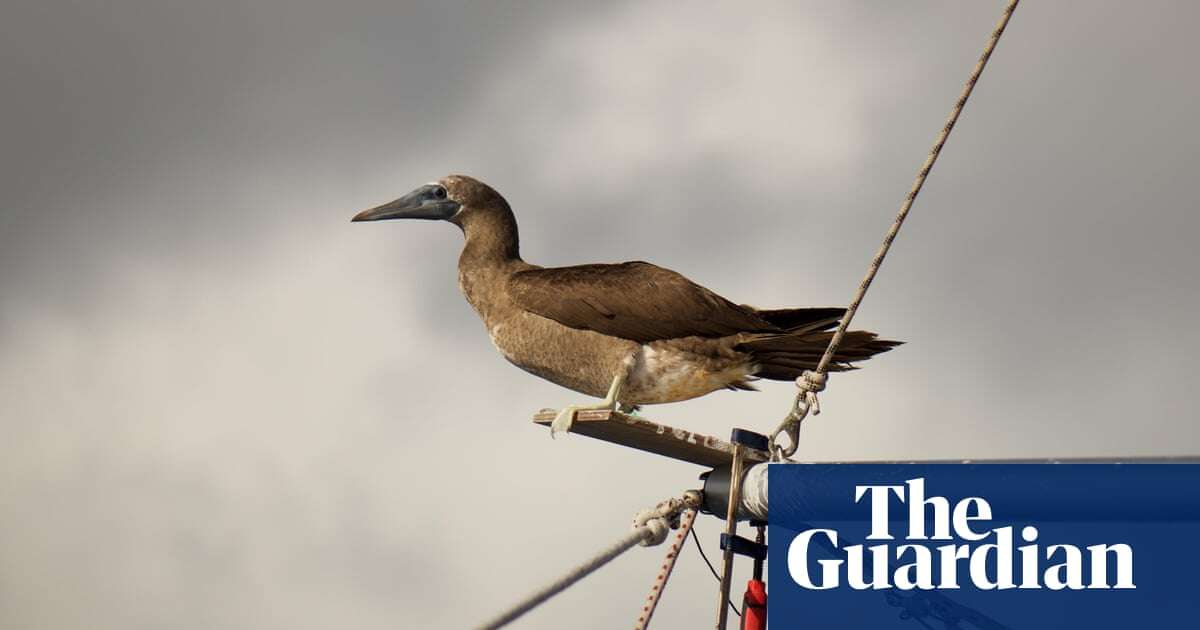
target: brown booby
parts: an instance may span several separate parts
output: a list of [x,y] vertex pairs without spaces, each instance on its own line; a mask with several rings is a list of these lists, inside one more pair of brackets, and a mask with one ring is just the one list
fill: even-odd
[[[568,430],[579,409],[635,409],[640,405],[674,402],[698,397],[720,389],[753,390],[754,379],[793,380],[818,363],[844,308],[795,308],[764,310],[734,303],[668,269],[641,261],[545,268],[528,263],[520,258],[517,222],[507,201],[492,188],[468,176],[454,175],[425,185],[394,201],[358,213],[353,222],[408,218],[450,221],[462,230],[466,239],[458,264],[460,290],[483,321],[493,342],[507,360],[526,371],[583,394],[604,398],[599,404],[564,406],[550,427],[552,432]],[[854,369],[853,363],[887,351],[901,343],[882,339],[870,331],[848,331],[829,368],[833,372]]]

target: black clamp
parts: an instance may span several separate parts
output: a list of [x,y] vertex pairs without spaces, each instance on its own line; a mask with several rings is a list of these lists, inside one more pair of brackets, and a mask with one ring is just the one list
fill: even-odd
[[722,533],[720,540],[720,547],[723,551],[732,543],[732,547],[733,553],[749,557],[759,561],[766,559],[767,555],[767,545],[750,540],[741,536],[735,535],[731,537],[727,533]]
[[731,433],[731,442],[745,446],[749,448],[761,451],[769,451],[769,439],[765,435],[744,429],[734,428]]

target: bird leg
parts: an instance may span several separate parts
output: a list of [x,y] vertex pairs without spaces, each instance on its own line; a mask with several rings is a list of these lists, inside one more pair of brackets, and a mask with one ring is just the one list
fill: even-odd
[[633,361],[631,359],[627,359],[619,372],[614,378],[606,396],[600,403],[588,405],[566,405],[558,413],[550,426],[552,439],[557,432],[568,432],[573,424],[578,411],[591,410],[604,410],[615,411],[620,404],[619,399]]

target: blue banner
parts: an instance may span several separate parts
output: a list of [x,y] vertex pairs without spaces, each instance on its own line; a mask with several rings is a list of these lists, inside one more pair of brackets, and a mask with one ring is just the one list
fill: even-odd
[[1200,627],[1200,466],[1183,464],[772,464],[769,469],[768,625],[775,629],[999,629],[1128,628],[1150,623],[1167,627]]

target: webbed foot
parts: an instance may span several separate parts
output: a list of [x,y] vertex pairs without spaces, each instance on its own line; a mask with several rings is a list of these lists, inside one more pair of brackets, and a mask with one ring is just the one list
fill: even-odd
[[557,432],[569,432],[574,423],[576,416],[579,411],[595,410],[615,410],[616,405],[603,402],[595,405],[568,405],[563,407],[558,413],[550,426],[551,436],[553,438]]
[[552,438],[559,432],[569,432],[579,411],[590,410],[607,410],[612,411],[617,410],[620,404],[618,400],[625,382],[628,370],[628,360],[625,368],[614,379],[606,396],[600,403],[589,405],[567,405],[560,410],[551,424],[550,429]]

